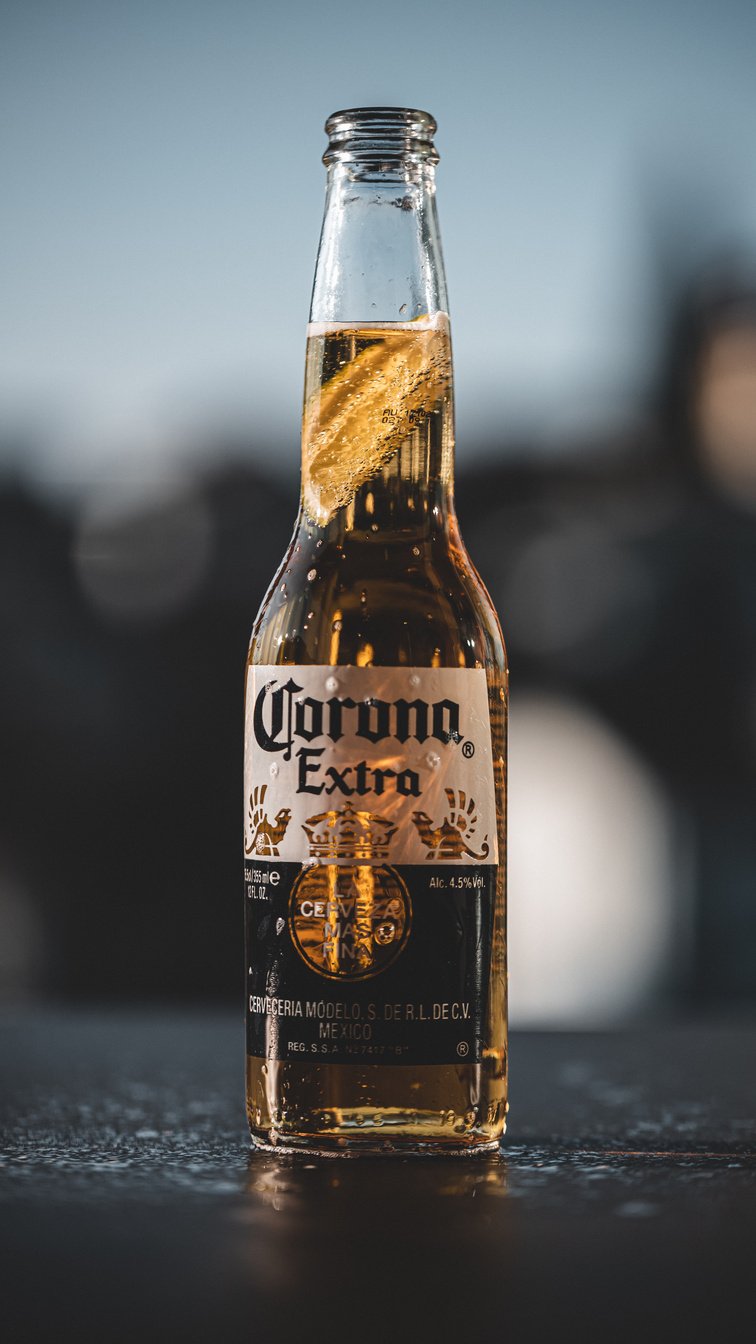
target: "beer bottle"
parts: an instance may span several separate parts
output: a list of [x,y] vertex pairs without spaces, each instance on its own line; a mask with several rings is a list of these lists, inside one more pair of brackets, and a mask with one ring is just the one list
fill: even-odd
[[435,204],[435,120],[423,111],[379,107],[340,111],[327,120],[327,196],[308,327],[302,437],[302,501],[292,541],[254,624],[247,663],[244,822],[247,1005],[247,1107],[255,1145],[323,1153],[469,1153],[496,1148],[506,1115],[505,785],[507,674],[504,646],[495,611],[462,543],[453,501],[453,387],[448,307]]

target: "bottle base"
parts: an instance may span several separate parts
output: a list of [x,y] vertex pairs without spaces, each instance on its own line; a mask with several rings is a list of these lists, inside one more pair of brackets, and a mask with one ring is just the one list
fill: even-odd
[[501,1149],[503,1138],[473,1140],[465,1142],[415,1138],[355,1136],[295,1135],[279,1135],[271,1132],[263,1133],[251,1131],[252,1150],[275,1155],[298,1155],[328,1159],[339,1158],[473,1158],[498,1154]]

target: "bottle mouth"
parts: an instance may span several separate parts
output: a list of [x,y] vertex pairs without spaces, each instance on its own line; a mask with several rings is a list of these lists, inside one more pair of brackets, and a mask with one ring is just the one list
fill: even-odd
[[329,144],[323,156],[323,162],[328,166],[339,163],[354,163],[390,169],[402,164],[434,166],[440,159],[432,140],[438,125],[430,113],[418,109],[390,107],[367,107],[337,111],[326,120],[325,129],[329,137]]

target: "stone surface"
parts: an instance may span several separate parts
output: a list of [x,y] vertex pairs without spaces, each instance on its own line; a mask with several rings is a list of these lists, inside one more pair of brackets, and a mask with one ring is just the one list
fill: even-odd
[[754,1299],[752,1264],[756,1233],[756,1026],[691,1024],[612,1034],[514,1034],[510,1131],[501,1159],[322,1161],[251,1154],[243,1121],[243,1032],[241,1023],[220,1015],[48,1011],[5,1020],[2,1027],[3,1117],[0,1231],[4,1278],[3,1316],[13,1341],[76,1339],[218,1341],[418,1340],[419,1344],[459,1339],[624,1341],[751,1337]]

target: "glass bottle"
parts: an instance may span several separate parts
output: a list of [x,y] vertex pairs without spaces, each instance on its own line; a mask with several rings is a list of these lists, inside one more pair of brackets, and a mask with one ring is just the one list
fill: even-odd
[[504,1130],[507,1101],[505,826],[507,674],[505,649],[495,611],[460,537],[453,501],[453,390],[448,306],[435,203],[435,122],[428,113],[403,108],[363,108],[336,113],[327,121],[327,197],[308,328],[302,438],[302,495],[293,538],[254,624],[246,671],[245,820],[248,1116],[253,1142],[259,1146],[327,1153],[475,1153],[495,1148]]

